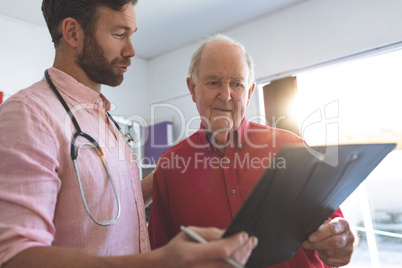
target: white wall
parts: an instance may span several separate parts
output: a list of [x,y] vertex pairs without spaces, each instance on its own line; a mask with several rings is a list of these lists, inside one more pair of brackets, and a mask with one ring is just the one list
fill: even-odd
[[50,36],[45,28],[6,18],[0,16],[0,30],[1,34],[0,51],[0,91],[4,92],[5,96],[13,94],[19,90],[27,87],[41,79],[44,75],[45,69],[50,67],[53,63],[54,55],[54,50]]
[[[34,25],[5,17],[0,16],[0,30],[1,34],[0,51],[0,91],[4,92],[5,98],[15,93],[19,90],[29,86],[43,78],[45,70],[53,65],[54,55],[54,48],[49,34],[47,28]],[[102,92],[115,106],[112,114],[126,117],[134,115],[138,115],[147,119],[150,117],[150,113],[148,91],[148,62],[136,56],[132,61],[132,64],[125,76],[125,80],[119,87],[113,88],[104,86]]]
[[398,0],[311,0],[269,16],[264,17],[228,32],[228,34],[240,40],[255,58],[256,70],[256,77],[260,79],[264,77],[273,75],[334,59],[402,40],[402,30],[400,26],[402,22],[402,1]]
[[[254,59],[256,67],[256,79],[260,81],[267,77],[272,77],[279,74],[363,51],[402,40],[402,0],[311,0],[260,18],[224,33],[243,43],[250,54]],[[149,86],[151,103],[175,102],[188,118],[197,115],[195,105],[187,102],[189,98],[185,82],[187,71],[191,56],[199,44],[197,43],[182,48],[150,60],[148,70],[150,75]],[[255,95],[246,113],[247,118],[258,115],[257,101]],[[175,136],[180,128],[178,118],[175,116]]]

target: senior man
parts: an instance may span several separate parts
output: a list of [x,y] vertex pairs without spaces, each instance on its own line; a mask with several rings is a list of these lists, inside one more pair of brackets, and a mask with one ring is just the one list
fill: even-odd
[[[218,34],[207,39],[194,54],[191,61],[187,85],[201,118],[201,125],[198,131],[163,154],[159,160],[154,176],[153,189],[153,203],[150,217],[149,230],[152,248],[162,247],[179,232],[181,225],[211,226],[226,228],[235,215],[254,186],[274,157],[277,151],[286,145],[299,144],[304,142],[301,138],[287,131],[249,122],[244,115],[255,87],[253,62],[241,44],[226,36]],[[277,268],[294,267],[325,267],[346,265],[350,260],[353,249],[354,237],[339,208],[325,223],[304,242],[303,247],[291,260],[273,266]],[[178,158],[186,160],[186,169],[168,162]]]

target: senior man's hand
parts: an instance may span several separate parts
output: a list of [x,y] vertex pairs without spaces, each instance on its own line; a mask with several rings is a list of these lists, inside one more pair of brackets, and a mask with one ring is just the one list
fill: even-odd
[[349,263],[353,252],[355,237],[351,230],[348,222],[342,218],[335,218],[332,220],[326,222],[318,228],[318,230],[310,235],[307,240],[303,243],[303,247],[308,250],[317,250],[318,253],[321,260],[328,265],[336,267],[343,266]]

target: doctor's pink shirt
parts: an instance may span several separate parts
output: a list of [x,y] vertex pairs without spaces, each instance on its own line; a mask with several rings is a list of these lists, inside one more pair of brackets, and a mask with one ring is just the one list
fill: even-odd
[[[131,254],[149,251],[149,241],[146,224],[143,200],[136,161],[128,147],[106,114],[111,105],[105,97],[80,83],[70,76],[55,68],[50,68],[49,74],[53,82],[77,119],[82,131],[93,137],[102,148],[120,198],[121,206],[121,215],[114,226],[105,227],[99,226],[92,221],[85,209],[77,181],[77,177],[70,154],[70,140],[76,130],[66,111],[48,84],[45,78],[28,88],[17,93],[0,106],[0,265],[25,249],[34,246],[56,246],[80,249],[91,254],[105,256]],[[78,163],[84,191],[89,208],[95,218],[101,221],[115,218],[117,211],[117,201],[111,185],[104,173],[102,162],[96,153],[87,148],[79,150]]]

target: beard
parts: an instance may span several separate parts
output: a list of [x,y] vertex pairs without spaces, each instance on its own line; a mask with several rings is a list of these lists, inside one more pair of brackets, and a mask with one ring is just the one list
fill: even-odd
[[90,37],[85,37],[83,51],[77,56],[76,60],[76,64],[82,68],[90,79],[97,83],[115,87],[119,85],[123,82],[124,77],[123,73],[116,73],[113,66],[117,64],[130,65],[132,59],[128,58],[124,58],[120,61],[118,57],[110,61],[106,58],[105,53],[103,49],[100,45],[98,41],[92,36],[88,36]]

